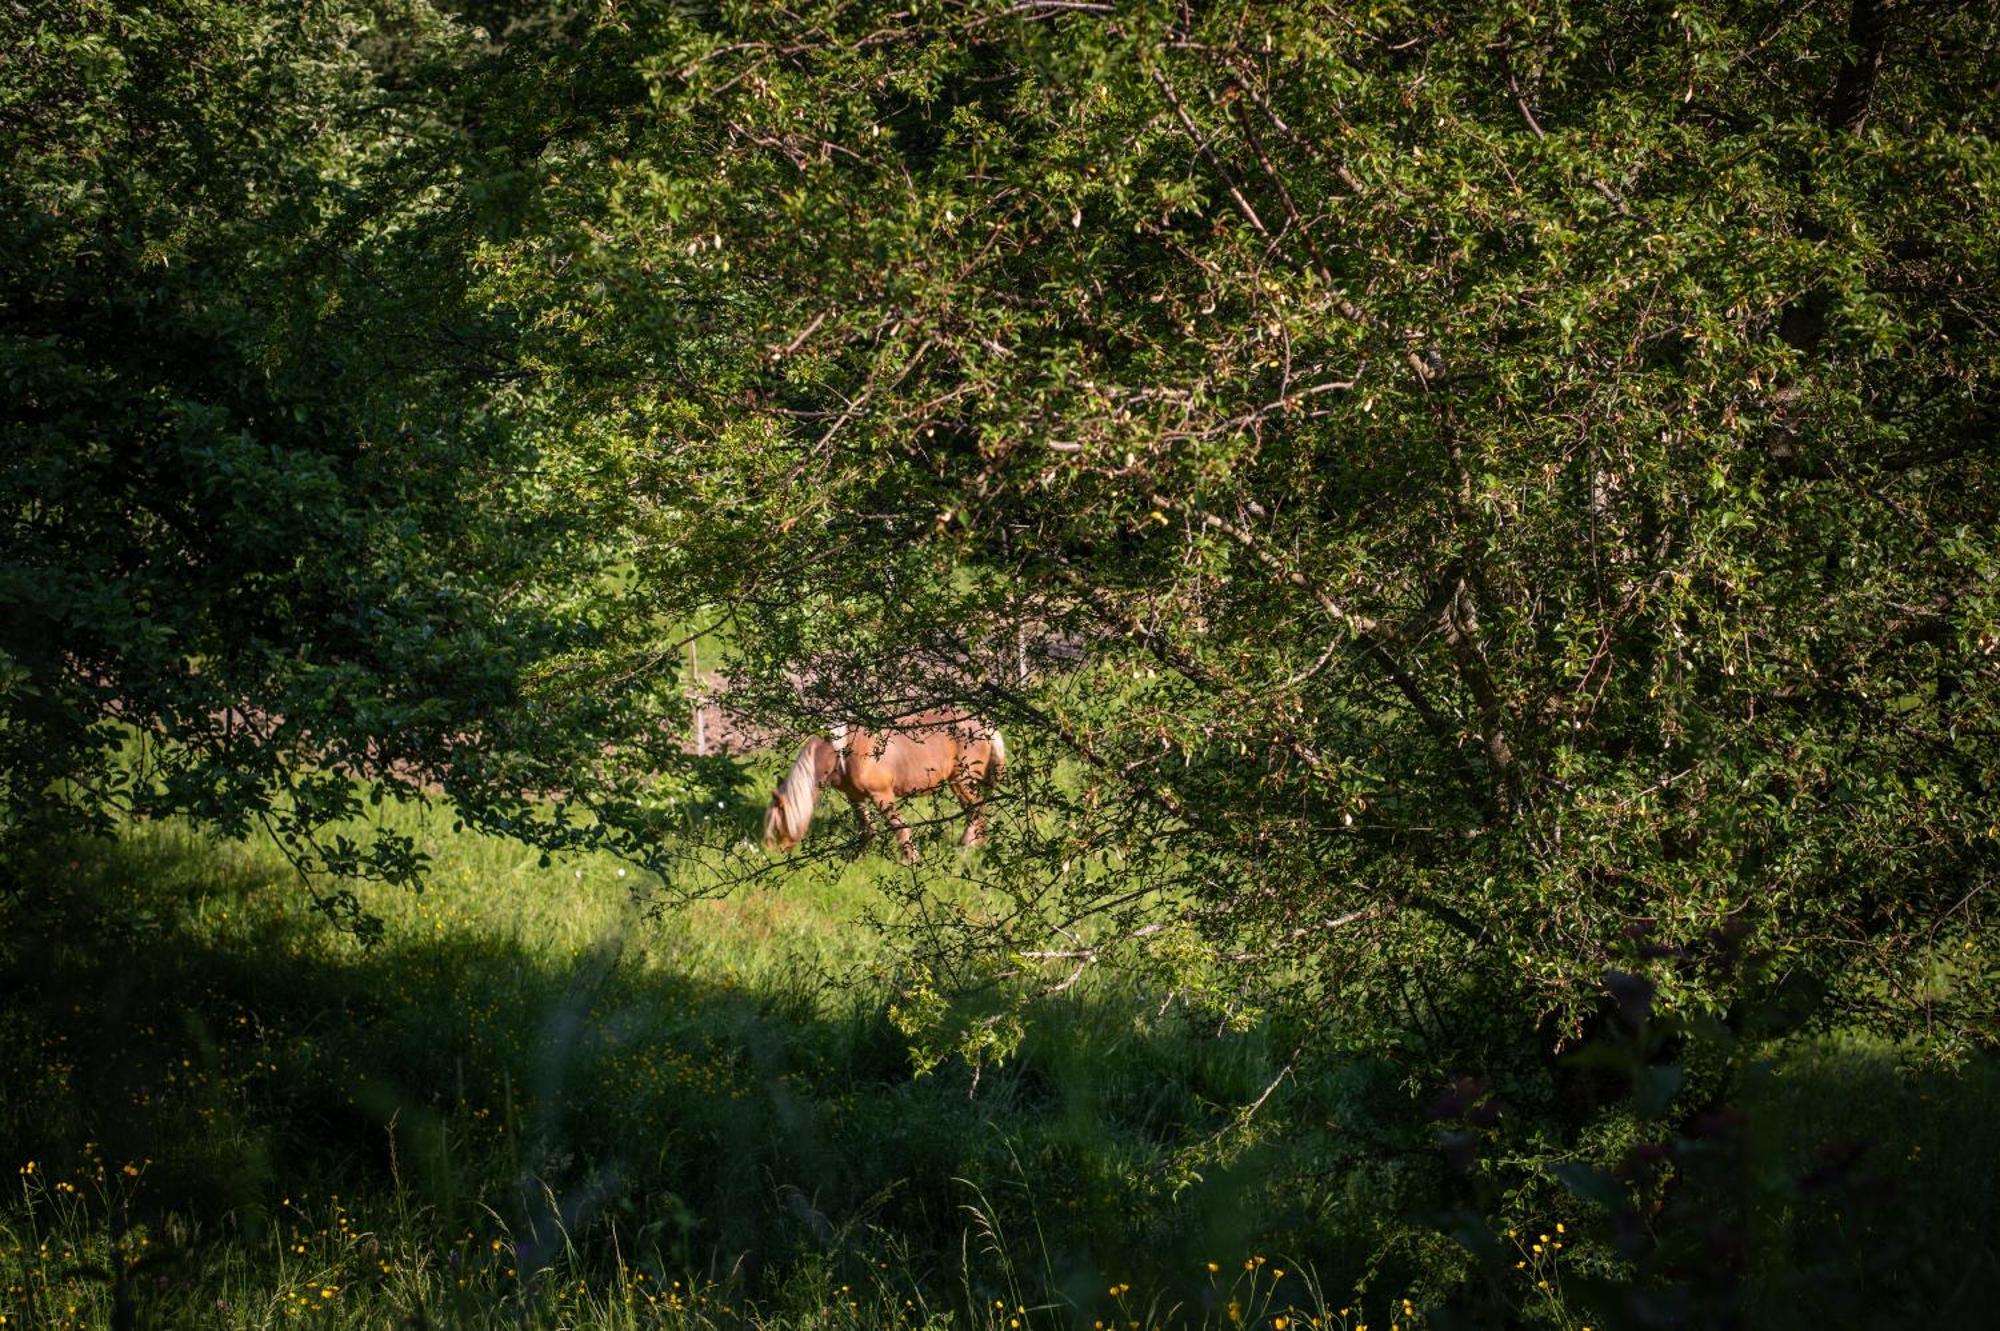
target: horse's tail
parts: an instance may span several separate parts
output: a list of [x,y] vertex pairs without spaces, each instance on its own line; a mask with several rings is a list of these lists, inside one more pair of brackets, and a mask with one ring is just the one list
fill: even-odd
[[768,849],[785,849],[803,840],[810,826],[819,795],[818,762],[814,744],[825,741],[809,740],[801,749],[790,770],[777,786],[764,823],[764,843]]

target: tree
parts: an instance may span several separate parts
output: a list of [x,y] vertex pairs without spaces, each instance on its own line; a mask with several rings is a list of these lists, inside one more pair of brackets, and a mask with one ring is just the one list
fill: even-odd
[[0,199],[0,371],[6,381],[0,661],[0,839],[13,862],[54,834],[108,826],[115,813],[189,813],[236,834],[264,821],[314,875],[322,907],[363,928],[368,918],[342,880],[418,881],[423,856],[407,838],[342,832],[366,789],[443,794],[470,820],[552,846],[606,833],[545,797],[623,800],[627,825],[645,822],[634,783],[595,782],[606,737],[618,735],[649,770],[673,769],[677,752],[648,721],[663,701],[657,679],[577,691],[543,686],[598,644],[617,552],[593,530],[593,512],[563,494],[567,461],[512,419],[520,374],[510,329],[466,298],[480,248],[520,223],[517,126],[482,108],[479,91],[506,71],[479,37],[422,3],[313,6],[193,1],[136,11],[102,3],[7,18],[0,104],[8,164]]
[[[1670,1004],[1746,1019],[1773,990],[1981,1041],[1993,835],[1993,145],[1983,136],[1993,19],[1980,9],[1462,6],[1371,13],[1050,3],[895,9],[845,2],[768,12],[657,5],[536,13],[486,34],[416,6],[289,13],[231,4],[22,28],[9,103],[10,628],[4,741],[13,835],[124,802],[220,820],[273,817],[325,868],[411,879],[411,847],[311,844],[355,799],[348,776],[446,793],[476,820],[554,846],[592,838],[656,857],[648,772],[683,774],[673,673],[687,631],[727,625],[743,705],[805,725],[955,698],[1020,727],[1082,774],[1042,788],[987,872],[1015,909],[930,917],[928,964],[959,990],[1047,965],[1050,984],[1115,954],[1152,956],[1229,1012],[1277,1001],[1432,1031],[1440,1070],[1480,1037],[1475,1010],[1539,1013],[1546,1048],[1590,1018],[1607,964],[1646,971]],[[131,730],[175,741],[135,788],[115,791],[112,751]],[[1021,677],[1031,643],[1086,660]],[[1437,1026],[1433,999],[1458,988],[1461,1030]]]
[[[1608,964],[1648,972],[1668,1003],[1749,1019],[1764,993],[1825,989],[1832,1007],[1982,1040],[1993,834],[1995,150],[1983,133],[1993,19],[1975,6],[1797,12],[1781,7],[1392,6],[1364,15],[1301,8],[946,4],[918,12],[836,2],[768,13],[622,8],[584,58],[546,47],[535,59],[644,78],[644,92],[546,149],[533,170],[545,223],[501,248],[479,293],[521,330],[539,401],[629,442],[639,581],[662,607],[725,606],[741,644],[744,694],[768,715],[886,717],[916,699],[960,698],[1080,763],[1077,789],[1048,789],[988,873],[1016,908],[962,917],[935,962],[986,955],[961,983],[1039,954],[1056,982],[1127,943],[1185,962],[1190,936],[1231,1001],[1428,1021],[1409,976],[1544,1014],[1552,1044],[1593,1013]],[[1089,665],[1021,686],[1003,648],[1026,628],[1039,642],[1089,643]]]

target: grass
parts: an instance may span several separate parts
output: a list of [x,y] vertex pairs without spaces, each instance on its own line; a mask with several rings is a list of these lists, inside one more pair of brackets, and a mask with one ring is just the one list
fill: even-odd
[[[0,953],[0,1121],[18,1188],[0,1207],[0,1315],[8,1326],[763,1326],[1417,1326],[1476,1281],[1476,1267],[1433,1214],[1453,1185],[1397,1068],[1357,1061],[1302,1065],[1247,1130],[1228,1131],[1286,1060],[1281,1032],[1194,1029],[1147,994],[1095,981],[1041,1004],[1020,1054],[977,1080],[959,1063],[919,1078],[888,1014],[895,964],[858,917],[895,908],[881,885],[901,868],[880,857],[780,877],[654,918],[608,859],[539,865],[533,851],[452,829],[436,812],[397,806],[383,816],[419,837],[435,863],[423,894],[375,894],[385,941],[365,951],[312,915],[277,850],[158,824],[51,858],[48,888],[8,907]],[[1851,1042],[1802,1045],[1747,1088],[1767,1195],[1756,1261],[1781,1263],[1879,1309],[1980,1294],[1997,1268],[1990,1239],[1954,1240],[1953,1222],[1997,1233],[1992,1067],[1917,1077],[1890,1051]],[[1524,1250],[1510,1288],[1481,1296],[1524,1324],[1575,1327],[1584,1319],[1535,1286],[1570,1257]],[[1836,1201],[1924,1248],[1936,1269],[1877,1271],[1870,1236],[1827,1212]],[[1507,1202],[1520,1224],[1588,1231],[1590,1208],[1545,1189]],[[1753,1301],[1761,1324],[1785,1325],[1803,1304]],[[1848,1139],[1870,1143],[1859,1165],[1839,1153]],[[927,871],[946,892],[946,850]]]
[[[1142,1248],[1163,1218],[1147,1179],[1187,1127],[1222,1123],[1225,1104],[1266,1069],[1261,1038],[1175,1042],[1134,1036],[1131,1005],[1070,998],[1035,1054],[985,1077],[975,1096],[963,1068],[918,1080],[884,1011],[891,976],[856,913],[884,906],[875,881],[901,869],[877,858],[647,918],[617,864],[589,859],[540,869],[534,854],[405,808],[388,815],[427,843],[436,867],[423,894],[377,894],[387,938],[366,952],[315,920],[272,846],[210,843],[181,827],[149,827],[60,861],[56,909],[15,919],[5,965],[26,1002],[9,1015],[0,1105],[23,1175],[0,1242],[1,1311],[99,1324],[120,1297],[161,1323],[258,1326],[305,1317],[367,1326],[406,1317],[526,1316],[553,1325],[622,1325],[640,1310],[719,1320],[840,1315],[921,1321],[938,1308],[1016,1310],[1064,1292],[1107,1316],[1137,1296],[1072,1238],[1086,1228]],[[903,1235],[952,1238],[913,1253]]]

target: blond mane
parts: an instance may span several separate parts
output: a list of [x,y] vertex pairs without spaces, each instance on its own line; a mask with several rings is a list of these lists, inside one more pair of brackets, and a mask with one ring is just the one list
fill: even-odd
[[801,749],[789,772],[779,783],[765,821],[766,840],[791,844],[803,839],[810,827],[819,795],[819,788],[813,742],[809,740]]

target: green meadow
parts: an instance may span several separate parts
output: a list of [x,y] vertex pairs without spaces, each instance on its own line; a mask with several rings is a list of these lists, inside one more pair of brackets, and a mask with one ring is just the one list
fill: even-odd
[[[962,1066],[919,1078],[887,1013],[894,977],[865,918],[891,907],[878,882],[906,870],[881,857],[800,866],[730,895],[661,913],[650,885],[608,858],[539,865],[535,851],[460,831],[441,812],[390,808],[389,824],[416,834],[435,862],[424,892],[371,895],[387,934],[366,950],[316,916],[275,846],[213,842],[175,825],[136,828],[116,847],[78,846],[49,866],[72,880],[61,914],[12,918],[6,953],[9,987],[24,998],[6,1026],[4,1111],[21,1184],[5,1212],[5,1313],[33,1324],[104,1325],[125,1301],[144,1324],[238,1326],[507,1321],[550,1326],[769,1321],[856,1323],[1162,1316],[1242,1305],[1306,1298],[1299,1274],[1278,1289],[1251,1252],[1254,1217],[1211,1206],[1202,1187],[1166,1188],[1176,1148],[1228,1124],[1238,1101],[1272,1070],[1263,1033],[1204,1039],[1149,1024],[1143,995],[1098,992],[1053,999],[1025,1056],[973,1080]],[[930,845],[942,881],[956,852]]]
[[[131,827],[117,844],[75,843],[46,861],[66,890],[9,904],[1,949],[0,1116],[14,1184],[0,1211],[0,1313],[9,1327],[523,1326],[1394,1327],[1464,1324],[1435,1312],[1470,1286],[1514,1324],[1580,1328],[1573,1295],[1607,1274],[1602,1218],[1584,1198],[1551,1185],[1498,1199],[1504,1225],[1474,1243],[1454,1230],[1433,1136],[1393,1060],[1327,1057],[1284,1076],[1285,1031],[1195,1029],[1157,994],[1091,980],[1039,1002],[1020,1053],[979,1073],[953,1061],[920,1076],[891,1017],[901,976],[876,927],[898,909],[887,858],[801,859],[717,898],[662,910],[657,886],[607,857],[539,864],[536,852],[460,830],[442,810],[390,805],[381,814],[434,857],[424,891],[371,894],[386,935],[369,949],[326,925],[273,845],[215,841],[174,823]],[[2000,1271],[2000,1140],[1989,1111],[2000,1077],[1990,1062],[1939,1070],[1854,1039],[1818,1038],[1751,1069],[1733,1107],[1752,1124],[1738,1182],[1754,1199],[1751,1317],[1761,1326],[1969,1307]],[[932,834],[919,873],[939,893],[962,892],[956,848]],[[756,806],[711,813],[753,828]]]

